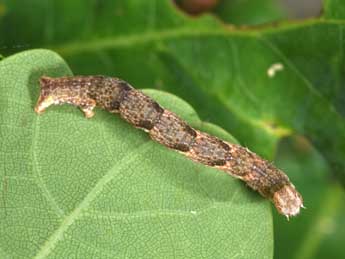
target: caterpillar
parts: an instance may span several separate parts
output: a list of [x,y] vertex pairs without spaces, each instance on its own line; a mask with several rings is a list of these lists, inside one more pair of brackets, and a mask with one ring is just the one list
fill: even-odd
[[75,76],[54,78],[43,76],[40,80],[40,94],[34,111],[39,114],[43,113],[50,105],[71,104],[80,108],[88,119],[94,116],[94,107],[99,107],[113,113],[118,113],[125,120],[134,126],[147,132],[153,140],[171,149],[178,151],[193,161],[222,170],[232,176],[242,180],[251,188],[273,202],[278,212],[288,218],[299,214],[300,208],[304,208],[302,197],[289,180],[288,176],[269,162],[246,148],[236,144],[229,143],[207,133],[194,129],[174,113],[164,108],[151,98],[125,81],[115,77],[97,76]]

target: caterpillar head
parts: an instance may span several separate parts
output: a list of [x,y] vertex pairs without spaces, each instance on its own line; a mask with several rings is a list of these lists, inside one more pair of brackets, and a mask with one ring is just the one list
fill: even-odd
[[43,113],[47,107],[48,107],[56,102],[54,97],[52,89],[53,89],[53,85],[54,79],[49,77],[43,76],[40,79],[40,95],[38,99],[37,103],[35,107],[35,112],[39,114]]

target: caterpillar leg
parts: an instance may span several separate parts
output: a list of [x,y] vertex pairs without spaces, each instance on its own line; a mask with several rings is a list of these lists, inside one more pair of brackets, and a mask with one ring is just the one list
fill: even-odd
[[96,107],[96,101],[92,99],[88,99],[85,104],[81,105],[80,108],[83,112],[86,118],[90,118],[94,116],[95,114],[96,113],[92,110]]
[[[83,112],[86,118],[90,118],[94,116],[94,114],[95,114],[93,110],[96,106],[96,101],[92,99],[90,99],[84,100],[82,104],[81,104],[79,99],[75,99],[71,98],[68,102],[69,103],[80,107],[80,108]],[[54,104],[62,104],[62,101],[58,99],[51,96],[44,97],[41,95],[35,107],[35,111],[37,114],[41,114],[50,106]]]

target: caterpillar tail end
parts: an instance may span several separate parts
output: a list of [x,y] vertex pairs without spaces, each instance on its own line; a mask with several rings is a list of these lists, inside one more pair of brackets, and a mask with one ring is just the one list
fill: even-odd
[[279,190],[275,192],[272,199],[274,204],[276,208],[279,213],[286,216],[289,221],[289,217],[298,215],[300,211],[301,208],[305,208],[303,205],[303,200],[301,195],[296,191],[295,187],[291,184],[283,186],[280,190]]

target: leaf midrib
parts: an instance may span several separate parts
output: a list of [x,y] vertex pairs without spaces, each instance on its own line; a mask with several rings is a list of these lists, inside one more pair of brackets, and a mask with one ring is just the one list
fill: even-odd
[[334,25],[345,25],[345,20],[326,20],[317,18],[307,20],[291,21],[287,22],[285,21],[276,26],[253,27],[242,29],[244,28],[233,28],[226,25],[215,28],[209,28],[205,27],[201,28],[194,28],[193,26],[187,27],[182,27],[166,30],[152,31],[152,30],[134,34],[126,35],[120,35],[112,37],[104,37],[89,41],[74,41],[55,46],[46,46],[46,47],[55,51],[66,57],[85,52],[96,51],[115,48],[136,46],[146,44],[150,42],[189,37],[225,36],[242,37],[256,37],[261,36],[266,33],[274,33],[299,28],[304,28],[319,24]]

